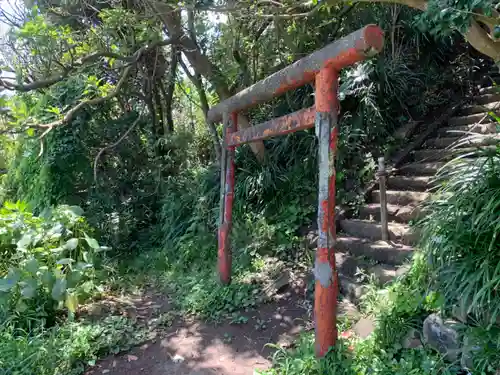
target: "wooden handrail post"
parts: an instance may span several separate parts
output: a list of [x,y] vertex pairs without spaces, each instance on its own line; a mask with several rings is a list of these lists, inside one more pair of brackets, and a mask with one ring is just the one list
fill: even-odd
[[378,157],[378,169],[377,176],[379,179],[380,204],[381,224],[382,240],[388,242],[389,240],[388,219],[387,202],[386,189],[386,185],[387,173],[385,167],[385,161],[384,157]]

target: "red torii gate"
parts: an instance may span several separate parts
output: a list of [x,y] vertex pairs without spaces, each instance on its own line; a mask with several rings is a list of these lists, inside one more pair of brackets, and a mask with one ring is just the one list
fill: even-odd
[[[377,25],[369,25],[334,42],[240,92],[210,109],[208,113],[208,122],[217,122],[223,120],[224,130],[224,144],[221,162],[221,195],[220,224],[218,238],[218,268],[221,282],[226,284],[230,282],[231,274],[231,251],[229,241],[232,219],[232,209],[234,194],[235,167],[234,160],[235,147],[247,143],[310,128],[315,127],[319,145],[318,240],[314,270],[315,282],[315,301],[314,305],[315,325],[315,347],[317,356],[323,356],[336,341],[337,335],[336,323],[337,291],[338,287],[335,263],[334,248],[336,236],[335,217],[335,157],[338,133],[337,122],[339,107],[337,95],[338,91],[338,74],[341,69],[379,53],[383,47],[384,40],[382,31]],[[315,106],[238,131],[237,126],[238,112],[268,101],[277,96],[311,82],[315,82]]]

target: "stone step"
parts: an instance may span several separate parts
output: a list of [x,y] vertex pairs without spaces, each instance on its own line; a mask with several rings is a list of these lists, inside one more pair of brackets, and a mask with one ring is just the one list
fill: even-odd
[[487,122],[491,122],[490,116],[489,116],[487,112],[480,112],[482,113],[478,113],[464,116],[459,116],[451,117],[448,121],[448,125],[451,126],[455,126],[468,125],[475,124],[481,122],[485,123]]
[[[386,190],[387,203],[390,204],[404,206],[412,204],[415,205],[424,201],[429,198],[430,194],[426,192],[403,191],[395,190]],[[371,196],[373,203],[380,203],[380,192],[377,190],[373,190]]]
[[[465,148],[451,149],[425,149],[417,150],[413,152],[413,157],[415,161],[447,161],[462,155],[471,157],[475,155],[472,154],[479,149],[479,147],[463,147]],[[481,148],[489,148],[487,145]]]
[[[387,205],[388,217],[388,222],[406,223],[419,218],[421,213],[421,208],[409,205],[403,206],[389,204]],[[359,209],[358,216],[360,219],[374,221],[380,221],[381,216],[380,211],[380,203],[371,203],[363,205]]]
[[[341,220],[340,225],[343,231],[352,236],[371,239],[377,241],[382,239],[381,231],[381,224],[365,220],[354,219]],[[400,242],[404,244],[409,245],[416,242],[418,238],[417,234],[408,225],[400,223],[389,223],[388,227],[390,240]]]
[[396,176],[389,176],[387,180],[387,185],[389,189],[396,190],[400,189],[407,190],[420,191],[424,191],[427,189],[429,182],[431,178],[428,176],[404,176],[398,175]]
[[388,283],[407,272],[408,267],[404,265],[399,267],[382,263],[374,265],[358,257],[343,253],[336,253],[335,256],[340,293],[355,303],[359,303],[363,295],[366,291],[366,284],[373,282],[381,286]]
[[360,256],[373,259],[378,262],[385,263],[391,265],[400,265],[411,258],[414,252],[414,248],[410,246],[399,244],[393,244],[382,241],[374,241],[364,238],[345,236],[339,236],[337,239],[336,244],[338,251],[351,254],[356,256]]
[[481,136],[469,135],[461,133],[457,133],[458,137],[442,137],[430,139],[425,142],[425,146],[437,148],[459,147],[459,148],[475,146],[484,146],[497,144],[500,140],[500,137],[496,135],[486,136]]
[[483,87],[479,89],[479,93],[482,94],[495,94],[500,93],[500,86],[495,85],[493,86]]
[[499,93],[495,93],[493,94],[484,94],[473,98],[473,102],[481,105],[498,101],[500,101],[500,95]]
[[487,112],[490,111],[497,112],[500,108],[500,102],[496,100],[496,102],[489,103],[482,105],[476,105],[478,104],[467,106],[461,109],[460,112],[463,115],[468,115]]
[[447,163],[441,162],[432,162],[428,163],[415,163],[407,164],[399,168],[399,173],[403,174],[414,175],[434,175]]
[[460,136],[467,132],[471,133],[486,134],[495,134],[500,133],[500,124],[493,122],[476,124],[465,125],[444,127],[439,129],[438,134],[440,135],[444,135],[449,137],[453,137],[455,135]]

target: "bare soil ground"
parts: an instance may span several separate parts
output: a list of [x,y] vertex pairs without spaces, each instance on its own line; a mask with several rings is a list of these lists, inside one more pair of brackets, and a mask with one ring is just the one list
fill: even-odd
[[[217,324],[194,320],[184,320],[177,317],[168,328],[162,329],[155,338],[127,352],[105,358],[87,371],[85,375],[98,375],[102,374],[117,375],[147,374],[152,375],[253,375],[255,369],[268,369],[271,365],[270,355],[276,350],[266,344],[275,344],[285,347],[291,346],[294,337],[301,332],[313,328],[310,319],[310,308],[304,298],[306,283],[304,279],[297,279],[283,291],[275,296],[274,300],[253,310],[244,311],[240,314],[249,320],[244,323],[236,324],[227,321]],[[167,312],[170,308],[167,297],[153,293],[149,293],[143,297],[133,300],[133,305],[124,313],[146,321],[154,320],[155,312]]]

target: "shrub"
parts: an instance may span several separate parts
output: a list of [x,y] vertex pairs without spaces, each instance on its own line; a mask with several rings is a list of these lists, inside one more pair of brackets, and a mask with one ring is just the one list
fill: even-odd
[[34,324],[51,325],[55,322],[56,314],[65,307],[70,313],[74,313],[79,302],[92,294],[97,288],[97,271],[100,261],[99,252],[106,250],[95,239],[89,236],[90,229],[82,216],[83,211],[79,207],[63,206],[45,210],[38,216],[33,215],[22,202],[13,203],[6,202],[0,212],[0,321],[10,321],[16,326],[28,328]]
[[427,257],[435,288],[443,293],[445,307],[451,308],[455,305],[463,306],[467,312],[486,325],[495,324],[500,316],[500,297],[499,293],[500,283],[500,249],[500,146],[493,150],[477,150],[477,159],[458,158],[447,165],[438,176],[441,184],[436,196],[428,206],[429,213],[422,222],[422,239],[420,245]]

